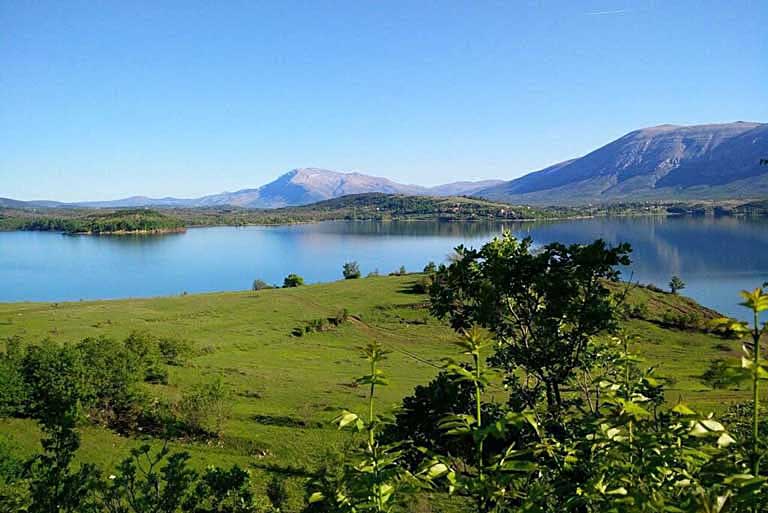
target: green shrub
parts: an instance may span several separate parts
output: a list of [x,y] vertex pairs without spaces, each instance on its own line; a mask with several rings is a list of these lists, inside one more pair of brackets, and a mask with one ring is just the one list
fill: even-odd
[[291,288],[300,286],[304,284],[304,279],[300,276],[296,274],[292,273],[284,278],[283,288]]
[[725,389],[735,385],[736,374],[732,365],[725,359],[718,358],[711,361],[707,369],[700,378],[701,382],[713,389]]
[[432,275],[423,276],[414,283],[412,287],[413,292],[420,294],[424,294],[428,293],[431,286],[432,286],[433,280]]
[[700,316],[693,312],[684,313],[667,311],[662,316],[662,323],[670,327],[682,330],[699,330],[703,328],[703,321]]
[[21,340],[17,337],[7,339],[5,352],[0,355],[0,417],[7,416],[21,416],[28,414],[27,407],[29,399],[29,391],[20,366],[23,353]]
[[361,274],[358,263],[354,261],[350,262],[344,263],[342,272],[345,279],[356,279],[360,278]]
[[158,340],[158,347],[159,353],[164,362],[169,365],[182,365],[185,359],[192,354],[192,344],[188,340],[169,338],[162,338]]
[[210,383],[195,386],[184,392],[177,406],[178,416],[191,433],[196,433],[217,436],[221,434],[224,424],[230,414],[230,393],[220,379],[219,379]]

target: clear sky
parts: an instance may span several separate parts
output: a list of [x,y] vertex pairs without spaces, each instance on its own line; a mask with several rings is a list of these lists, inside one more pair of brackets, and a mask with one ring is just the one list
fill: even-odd
[[636,128],[666,123],[687,124],[743,120],[768,121],[768,3],[764,1],[480,1],[242,1],[0,1],[0,196],[22,199],[95,200],[135,195],[189,197],[261,185],[295,167],[320,167],[385,176],[398,181],[428,185],[463,179],[511,178],[587,152]]

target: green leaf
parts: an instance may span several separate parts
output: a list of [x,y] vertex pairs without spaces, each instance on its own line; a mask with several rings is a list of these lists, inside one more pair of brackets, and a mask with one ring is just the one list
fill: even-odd
[[537,469],[537,465],[531,461],[519,460],[506,460],[501,464],[500,469],[507,472],[531,472]]
[[308,502],[311,504],[316,503],[324,501],[326,497],[323,493],[319,492],[315,492],[310,495]]
[[683,403],[679,403],[673,407],[672,411],[681,415],[687,416],[692,415],[696,415],[696,412],[684,404]]
[[360,420],[358,415],[354,413],[344,410],[341,415],[335,418],[333,422],[337,424],[340,430],[341,429]]
[[426,479],[431,480],[436,479],[445,475],[451,470],[446,464],[439,462],[429,467],[429,468],[426,474]]

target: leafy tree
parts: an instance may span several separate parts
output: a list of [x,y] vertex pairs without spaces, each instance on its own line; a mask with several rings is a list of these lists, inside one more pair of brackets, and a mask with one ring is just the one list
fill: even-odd
[[300,276],[296,274],[292,273],[284,278],[283,288],[289,288],[296,287],[300,286],[304,284],[304,279]]
[[675,275],[671,279],[669,283],[670,290],[672,294],[677,294],[680,290],[684,289],[686,285],[680,277]]
[[360,278],[361,274],[358,263],[355,261],[351,261],[353,262],[348,262],[344,263],[342,272],[345,279],[355,279]]
[[30,494],[33,499],[29,507],[29,513],[48,513],[54,511],[64,513],[78,513],[89,510],[98,473],[93,465],[83,464],[76,471],[72,465],[75,453],[81,442],[76,427],[83,408],[94,396],[94,390],[88,380],[88,369],[78,349],[73,346],[57,346],[49,342],[43,346],[30,348],[22,361],[22,371],[29,386],[33,412],[43,431],[42,445],[44,452],[31,460]]
[[130,407],[140,393],[136,386],[143,380],[143,372],[142,363],[138,355],[127,349],[125,345],[104,337],[97,338],[86,338],[74,346],[81,354],[82,361],[87,363],[87,373],[86,380],[93,394],[90,406],[103,413],[105,417],[110,417]]
[[161,364],[161,359],[159,343],[156,337],[147,332],[139,331],[134,331],[125,339],[124,344],[126,348],[138,357],[143,369],[144,380],[150,383],[161,383],[166,384],[168,379],[168,371]]
[[425,267],[424,266],[423,272],[426,273],[431,274],[436,272],[437,271],[437,267],[434,261],[429,261]]
[[587,360],[590,339],[601,332],[617,327],[616,299],[603,284],[603,280],[616,280],[620,274],[616,267],[629,264],[630,247],[627,243],[610,248],[601,239],[587,245],[565,245],[553,243],[533,252],[531,239],[516,240],[509,232],[476,250],[460,246],[456,249],[457,259],[449,266],[441,266],[430,290],[431,312],[439,318],[448,318],[453,328],[461,332],[475,324],[488,328],[499,341],[492,362],[507,372],[508,379],[514,381],[518,369],[525,372],[527,386],[535,388],[543,387],[549,407],[559,411],[563,405],[561,390],[575,369],[590,366]]

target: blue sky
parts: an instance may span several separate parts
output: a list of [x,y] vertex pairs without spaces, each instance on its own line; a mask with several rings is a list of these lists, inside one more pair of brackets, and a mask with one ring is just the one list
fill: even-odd
[[293,168],[313,166],[385,176],[398,181],[428,185],[463,179],[510,178],[587,152],[635,128],[666,123],[688,124],[745,120],[768,121],[768,1],[466,1],[276,1],[26,2],[0,0],[0,196],[22,199],[110,199],[136,194],[188,197],[260,185]]

